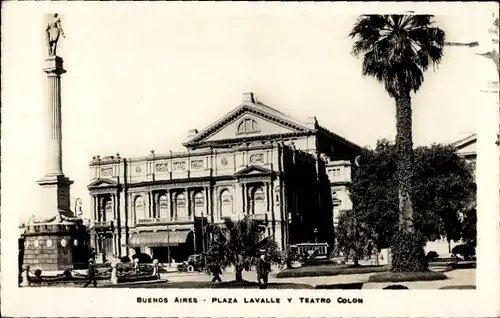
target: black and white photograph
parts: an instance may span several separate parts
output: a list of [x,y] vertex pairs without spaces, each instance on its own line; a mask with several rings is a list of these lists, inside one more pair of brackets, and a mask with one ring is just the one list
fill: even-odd
[[[129,2],[5,3],[2,12],[2,209],[1,272],[2,312],[8,316],[27,315],[83,315],[163,315],[166,307],[178,316],[264,314],[281,316],[328,315],[446,315],[492,315],[499,312],[500,197],[499,26],[498,3],[402,4],[351,3],[166,3]],[[67,306],[56,305],[64,298]]]

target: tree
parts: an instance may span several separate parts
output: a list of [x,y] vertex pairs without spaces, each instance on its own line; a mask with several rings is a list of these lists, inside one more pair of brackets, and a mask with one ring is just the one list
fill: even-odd
[[471,204],[471,206],[467,208],[464,212],[463,216],[462,229],[462,239],[465,245],[475,248],[477,244],[477,213],[476,209],[475,204]]
[[370,255],[375,246],[373,239],[373,230],[368,224],[358,219],[356,213],[352,210],[345,210],[340,212],[338,225],[336,234],[337,236],[339,249],[343,251],[347,261],[348,258],[352,256],[354,262],[354,266],[359,266],[359,260]]
[[[468,210],[471,204],[475,199],[476,188],[473,172],[473,167],[456,154],[455,150],[451,145],[434,145],[427,147],[418,147],[415,151],[415,179],[412,196],[415,208],[414,227],[423,237],[427,241],[432,241],[444,237],[451,241],[460,239],[464,231],[464,225],[461,221],[461,215]],[[355,167],[353,181],[349,190],[354,209],[358,219],[366,223],[373,229],[375,244],[379,250],[390,246],[398,227],[398,186],[396,182],[397,174],[396,160],[397,156],[395,145],[385,140],[380,140],[374,150],[363,149],[359,161],[359,167]]]
[[[423,74],[431,65],[436,66],[441,61],[446,32],[434,25],[432,15],[364,15],[357,20],[350,34],[350,38],[357,38],[353,45],[353,54],[363,59],[362,71],[363,75],[372,76],[384,85],[386,91],[396,101],[396,131],[398,196],[399,226],[400,231],[413,232],[413,208],[411,196],[414,173],[413,168],[414,160],[412,134],[412,119],[411,92],[417,92],[424,80]],[[423,258],[415,258],[407,263],[424,262]],[[403,271],[410,270],[401,267]],[[393,249],[393,253],[400,252]]]
[[378,141],[375,150],[363,148],[360,156],[361,160],[359,167],[356,167],[353,172],[353,179],[349,189],[350,197],[358,219],[370,225],[374,233],[374,242],[378,250],[388,247],[392,237],[398,228],[398,195],[396,169],[396,153],[394,145],[385,140]]
[[221,264],[223,268],[233,265],[235,272],[235,280],[239,282],[243,280],[242,274],[243,270],[250,271],[252,265],[255,258],[258,257],[261,250],[265,250],[266,254],[270,256],[272,262],[280,262],[279,250],[277,245],[272,237],[265,237],[263,233],[263,227],[258,221],[247,218],[235,221],[225,217],[223,226],[213,224],[208,230],[213,237],[212,243],[207,253],[207,262],[209,266],[216,262]]
[[[462,214],[470,205],[471,201],[475,200],[476,188],[472,166],[457,155],[453,146],[449,145],[435,145],[428,147],[420,147],[415,150],[416,162],[416,174],[418,178],[414,188],[415,198],[415,203],[418,208],[418,215],[416,227],[423,233],[428,240],[433,240],[441,238],[446,238],[448,242],[460,240],[462,233]],[[434,218],[434,226],[430,224]]]

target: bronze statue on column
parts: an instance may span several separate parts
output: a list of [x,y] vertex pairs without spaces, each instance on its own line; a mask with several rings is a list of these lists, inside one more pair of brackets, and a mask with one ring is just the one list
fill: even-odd
[[46,36],[48,48],[48,52],[49,56],[56,56],[57,45],[60,35],[65,36],[64,32],[61,25],[61,20],[56,12],[53,16],[52,20],[47,24],[46,31]]

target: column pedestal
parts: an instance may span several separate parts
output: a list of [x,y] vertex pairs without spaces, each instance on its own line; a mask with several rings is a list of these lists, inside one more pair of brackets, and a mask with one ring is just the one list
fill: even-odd
[[63,175],[47,175],[41,180],[36,182],[41,186],[42,196],[41,208],[36,216],[45,217],[53,216],[59,213],[68,216],[73,216],[73,213],[70,208],[70,187],[73,182]]

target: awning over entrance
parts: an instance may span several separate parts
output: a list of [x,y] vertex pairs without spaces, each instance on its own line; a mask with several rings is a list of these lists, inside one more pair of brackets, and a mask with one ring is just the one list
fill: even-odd
[[172,246],[176,246],[180,244],[186,243],[187,237],[190,231],[178,231],[172,232],[160,231],[155,233],[153,232],[143,232],[132,235],[129,241],[129,247],[145,247]]

